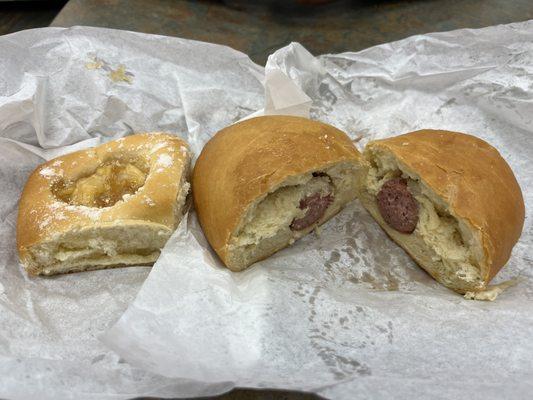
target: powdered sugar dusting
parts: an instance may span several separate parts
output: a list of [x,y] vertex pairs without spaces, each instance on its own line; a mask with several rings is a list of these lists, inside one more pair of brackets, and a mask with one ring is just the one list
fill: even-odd
[[157,162],[160,166],[165,167],[170,167],[173,163],[173,161],[171,156],[167,154],[162,154],[158,156]]
[[[39,228],[44,229],[54,221],[59,221],[68,219],[63,211],[65,208],[66,204],[58,201],[48,204],[47,209],[46,215],[39,223]],[[35,210],[32,210],[31,213],[33,214]]]
[[68,214],[65,214],[65,211],[68,211],[83,215],[84,216],[89,218],[94,221],[99,219],[104,209],[90,207],[79,205],[72,205],[65,203],[56,201],[47,205],[48,211],[46,216],[43,220],[39,222],[39,228],[42,229],[46,228],[48,225],[54,221],[60,221],[68,219]]
[[46,167],[42,169],[41,168],[40,175],[47,178],[53,177],[58,175],[57,171],[55,169],[48,167]]
[[67,218],[63,212],[58,212],[60,213],[55,214],[55,219],[58,220],[66,220]]
[[83,214],[93,220],[94,220],[98,219],[101,215],[103,210],[96,208],[92,208],[84,206],[80,206],[80,210],[82,213]]
[[164,142],[159,142],[152,147],[150,151],[150,154],[153,154],[162,149],[166,147],[167,144]]
[[54,202],[49,205],[49,208],[54,211],[58,210],[60,208],[64,205],[64,203],[58,202]]
[[155,203],[153,199],[149,197],[145,197],[142,201],[142,203],[143,203],[151,207],[155,206]]
[[81,205],[66,205],[65,208],[66,210],[76,212],[81,214],[93,220],[97,220],[101,215],[104,210],[104,209],[89,207]]
[[46,228],[50,223],[52,219],[52,217],[51,216],[47,216],[46,218],[42,220],[39,224],[39,228],[42,229]]

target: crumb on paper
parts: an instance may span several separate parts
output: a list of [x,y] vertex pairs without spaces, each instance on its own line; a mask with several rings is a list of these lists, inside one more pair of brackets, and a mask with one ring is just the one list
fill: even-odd
[[518,279],[511,279],[513,280],[506,281],[496,285],[492,285],[488,286],[486,290],[481,291],[477,292],[470,291],[465,293],[464,298],[469,300],[488,301],[493,301],[505,290],[510,287],[514,286],[518,283]]
[[132,82],[132,77],[131,73],[127,72],[124,65],[119,65],[119,67],[115,70],[111,70],[108,75],[110,79],[114,82],[120,82],[122,81],[131,84]]
[[322,233],[322,228],[320,226],[316,226],[318,227],[315,227],[314,232],[317,237],[320,237],[321,231]]
[[85,66],[86,68],[90,70],[94,70],[102,68],[104,66],[104,62],[96,57],[94,57],[93,56],[92,61],[86,63]]
[[127,71],[125,65],[119,64],[116,69],[112,68],[110,64],[104,60],[95,56],[90,57],[90,61],[85,64],[85,67],[89,70],[102,70],[106,72],[111,81],[116,82],[124,82],[132,84],[133,78],[134,75],[131,72]]

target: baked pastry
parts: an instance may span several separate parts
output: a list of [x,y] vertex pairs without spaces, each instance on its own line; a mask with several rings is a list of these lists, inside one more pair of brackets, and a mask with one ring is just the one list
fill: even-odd
[[406,250],[422,268],[442,284],[460,293],[481,292],[509,259],[511,252],[521,233],[524,221],[524,204],[520,188],[511,169],[495,148],[480,139],[466,134],[434,130],[422,130],[390,138],[371,142],[365,148],[364,157],[368,170],[360,195],[362,203],[390,237]]
[[28,179],[19,203],[17,242],[21,262],[31,275],[46,275],[130,265],[150,265],[157,259],[162,248],[180,221],[185,210],[186,198],[189,191],[188,175],[190,160],[190,154],[185,142],[172,134],[148,133],[130,136],[89,149],[68,154],[49,161],[37,168]]
[[289,245],[332,217],[356,196],[359,175],[360,155],[348,136],[340,130],[320,122],[292,116],[265,116],[251,119],[230,126],[220,131],[207,143],[196,162],[192,180],[194,204],[200,223],[209,242],[226,266],[233,271],[239,271]]

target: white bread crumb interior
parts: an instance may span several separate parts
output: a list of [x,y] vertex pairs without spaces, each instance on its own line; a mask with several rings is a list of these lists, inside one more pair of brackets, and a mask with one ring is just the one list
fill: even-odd
[[[415,172],[400,164],[396,158],[387,151],[373,149],[366,152],[367,159],[370,163],[367,176],[360,198],[364,205],[385,231],[421,264],[431,275],[446,286],[463,292],[477,288],[482,289],[484,285],[480,272],[479,264],[482,254],[480,239],[474,236],[466,222],[462,221],[451,214],[446,204],[429,188],[422,182]],[[388,226],[382,217],[377,206],[376,197],[383,184],[394,177],[399,176],[407,179],[409,189],[419,204],[419,219],[415,231],[410,234],[401,233]]]
[[[250,205],[229,244],[230,263],[237,269],[243,269],[248,265],[262,259],[302,237],[335,215],[342,207],[355,198],[359,171],[355,170],[353,163],[340,163],[320,171],[328,176],[313,176],[312,172],[290,177]],[[297,231],[290,228],[291,222],[295,219],[303,217],[306,211],[299,208],[300,200],[315,193],[328,194],[333,194],[333,202],[326,210],[325,214],[315,223],[305,229]]]

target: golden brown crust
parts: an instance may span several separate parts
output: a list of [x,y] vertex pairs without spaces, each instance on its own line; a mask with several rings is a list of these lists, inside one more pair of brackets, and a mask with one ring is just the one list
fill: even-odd
[[287,116],[266,116],[250,119],[230,126],[220,131],[206,144],[195,165],[192,181],[194,202],[201,226],[209,242],[222,260],[226,263],[229,240],[244,214],[250,204],[289,177],[324,168],[337,162],[359,160],[360,155],[350,139],[345,133],[329,125],[299,117]]
[[[159,224],[172,230],[179,221],[175,208],[178,193],[186,178],[183,173],[188,169],[190,158],[187,143],[173,135],[160,133],[144,133],[130,136],[92,148],[71,153],[46,162],[35,169],[28,179],[20,198],[17,226],[17,245],[21,261],[27,266],[28,252],[30,247],[70,231],[113,224],[130,223],[136,221],[144,223]],[[133,194],[109,207],[99,208],[70,204],[59,199],[53,191],[53,187],[60,182],[74,182],[81,178],[91,175],[97,168],[106,162],[117,159],[125,161],[139,158],[145,162],[149,169],[143,186]]]
[[525,209],[521,190],[511,169],[495,148],[479,138],[461,133],[436,130],[422,130],[369,143],[368,148],[385,148],[392,152],[400,162],[419,175],[422,181],[447,203],[452,214],[470,224],[472,228],[480,232],[485,258],[481,272],[483,278],[487,284],[507,262],[513,247],[519,239],[524,223]]

